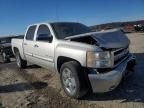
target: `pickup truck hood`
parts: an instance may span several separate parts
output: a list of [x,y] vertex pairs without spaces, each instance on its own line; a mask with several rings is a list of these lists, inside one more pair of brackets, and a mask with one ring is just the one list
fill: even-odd
[[113,29],[114,30],[110,30],[99,32],[92,32],[78,35],[72,36],[66,38],[64,39],[74,40],[72,39],[76,40],[76,38],[79,38],[79,40],[85,37],[89,37],[89,36],[93,38],[95,40],[99,47],[105,48],[108,49],[119,48],[123,48],[129,46],[130,41],[129,40],[125,34],[119,30]]

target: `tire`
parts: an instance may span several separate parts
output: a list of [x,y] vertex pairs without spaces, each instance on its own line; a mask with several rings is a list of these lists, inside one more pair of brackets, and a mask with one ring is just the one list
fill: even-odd
[[85,95],[86,95],[89,89],[88,87],[88,83],[86,82],[87,78],[86,80],[87,77],[85,77],[84,70],[80,65],[80,64],[74,61],[69,61],[71,62],[67,62],[62,65],[60,69],[60,78],[62,86],[65,92],[69,97],[76,98],[80,98]]
[[27,61],[23,60],[20,55],[19,51],[17,51],[16,54],[16,62],[18,67],[24,69],[22,68],[26,68],[27,64]]
[[2,52],[1,57],[2,63],[9,63],[10,61],[10,60],[7,56],[5,52]]

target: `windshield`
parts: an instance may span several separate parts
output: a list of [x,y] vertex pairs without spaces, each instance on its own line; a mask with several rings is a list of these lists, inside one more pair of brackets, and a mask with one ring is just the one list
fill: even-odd
[[70,36],[81,34],[91,32],[90,28],[82,24],[78,23],[53,23],[51,24],[53,28],[55,33],[56,33],[56,37],[59,39],[63,39]]

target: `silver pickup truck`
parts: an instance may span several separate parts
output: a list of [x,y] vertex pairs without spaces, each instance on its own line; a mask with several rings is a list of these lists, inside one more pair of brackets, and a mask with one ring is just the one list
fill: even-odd
[[121,81],[123,77],[129,73],[133,72],[136,62],[135,58],[129,51],[129,46],[130,42],[128,38],[126,37],[124,33],[119,30],[111,30],[99,32],[92,32],[89,27],[79,23],[69,22],[54,22],[52,23],[43,23],[30,25],[27,29],[24,39],[12,39],[12,48],[13,52],[16,57],[17,66],[20,68],[26,68],[27,62],[30,62],[48,69],[51,71],[58,72],[60,76],[61,83],[64,90],[67,95],[74,98],[79,98],[85,95],[90,90],[97,93],[101,93],[110,91],[114,89],[118,86]]

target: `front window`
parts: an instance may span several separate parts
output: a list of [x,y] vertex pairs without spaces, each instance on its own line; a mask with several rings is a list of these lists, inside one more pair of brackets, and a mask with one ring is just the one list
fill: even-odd
[[26,40],[28,40],[32,41],[34,37],[36,26],[33,26],[29,27],[29,28],[26,35]]
[[63,39],[70,36],[81,34],[91,32],[90,28],[82,24],[78,23],[53,23],[51,24],[53,28],[55,33],[56,33],[56,37],[59,39]]
[[39,41],[51,42],[52,41],[52,37],[49,29],[47,25],[42,24],[41,26],[40,24],[38,31],[37,32],[37,36],[36,40]]

